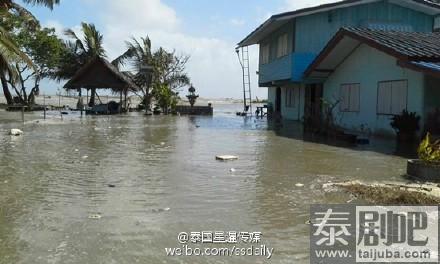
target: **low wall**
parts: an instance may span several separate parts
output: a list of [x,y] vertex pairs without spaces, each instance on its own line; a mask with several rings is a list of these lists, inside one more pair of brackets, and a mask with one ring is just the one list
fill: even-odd
[[193,107],[185,105],[180,105],[176,106],[176,112],[182,115],[213,115],[213,107],[211,106],[193,106]]

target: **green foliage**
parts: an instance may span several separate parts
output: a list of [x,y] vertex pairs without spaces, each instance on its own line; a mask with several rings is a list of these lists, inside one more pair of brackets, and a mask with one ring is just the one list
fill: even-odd
[[190,84],[190,79],[186,72],[186,65],[189,59],[189,56],[179,56],[174,52],[169,52],[162,48],[152,52],[151,41],[148,36],[139,40],[133,39],[127,43],[127,51],[112,62],[115,66],[122,66],[127,60],[134,71],[134,82],[142,89],[139,91],[135,91],[142,99],[145,105],[149,108],[151,99],[154,98],[159,106],[160,106],[165,114],[169,110],[174,108],[178,101],[178,93],[181,88]]
[[420,122],[421,117],[419,116],[414,112],[408,112],[407,110],[403,110],[401,114],[393,117],[391,122],[390,124],[398,133],[410,135],[415,134],[420,128],[419,122]]
[[153,94],[156,99],[158,105],[162,110],[163,113],[167,114],[173,111],[174,111],[179,99],[178,94],[170,89],[167,84],[155,84],[153,87]]
[[429,132],[424,140],[423,140],[418,149],[418,154],[420,159],[428,163],[433,163],[440,164],[440,140],[434,141],[434,143],[431,139],[431,136]]
[[72,78],[83,66],[97,56],[106,58],[106,52],[103,46],[103,35],[98,31],[94,25],[82,22],[81,27],[83,35],[81,39],[73,30],[69,29],[64,32],[71,40],[64,43],[66,51],[61,58],[61,63],[55,77],[59,80],[64,80]]

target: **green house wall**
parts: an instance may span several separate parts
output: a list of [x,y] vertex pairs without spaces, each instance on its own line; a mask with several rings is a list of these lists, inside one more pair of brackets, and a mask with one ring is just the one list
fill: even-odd
[[394,134],[394,130],[390,127],[390,120],[391,116],[377,114],[377,101],[378,83],[382,81],[401,80],[408,80],[407,110],[415,112],[424,118],[424,95],[425,79],[423,74],[415,71],[404,68],[398,66],[395,58],[388,55],[366,45],[361,45],[344,63],[340,65],[332,75],[328,78],[324,84],[324,99],[330,102],[335,102],[340,99],[340,88],[342,84],[351,83],[360,83],[360,112],[341,112],[337,106],[334,112],[336,122],[341,126],[349,130],[370,132],[378,134]]

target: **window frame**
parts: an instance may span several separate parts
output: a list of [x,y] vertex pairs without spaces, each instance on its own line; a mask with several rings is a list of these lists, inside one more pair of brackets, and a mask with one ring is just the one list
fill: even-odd
[[263,44],[261,48],[261,63],[262,65],[270,63],[270,50],[271,46],[270,43],[265,43],[267,44]]
[[393,80],[379,81],[377,84],[377,91],[376,110],[376,115],[381,116],[395,116],[399,114],[392,113],[393,111],[392,107],[393,99],[393,86],[391,86],[391,95],[390,99],[391,101],[390,103],[391,113],[383,113],[379,112],[379,93],[380,85],[385,83],[389,83],[404,82],[406,83],[406,95],[405,108],[400,111],[407,110],[408,108],[408,100],[409,84],[408,79],[396,79],[398,80]]
[[281,58],[287,56],[289,53],[289,48],[288,50],[289,42],[289,34],[287,33],[282,33],[284,34],[279,35],[277,39],[277,58]]
[[295,97],[296,88],[294,87],[286,87],[285,90],[285,107],[288,108],[296,108],[296,95]]
[[[342,108],[342,104],[340,104],[339,110],[340,112],[349,113],[358,113],[360,112],[361,104],[361,83],[342,83],[340,86],[340,92],[339,90],[340,95],[340,99],[342,99],[342,90],[344,86],[348,86],[349,90],[348,97],[348,109],[344,109]],[[358,95],[358,108],[355,110],[350,109],[351,101],[351,90],[353,85],[357,85],[359,90]]]

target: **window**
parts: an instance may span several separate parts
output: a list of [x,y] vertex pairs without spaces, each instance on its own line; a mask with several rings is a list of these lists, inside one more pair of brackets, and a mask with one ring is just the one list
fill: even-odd
[[288,108],[294,108],[295,106],[295,93],[296,89],[294,88],[285,88],[285,106]]
[[433,31],[435,32],[439,32],[440,30],[440,17],[438,16],[434,18],[434,26]]
[[270,53],[270,45],[268,44],[266,44],[262,46],[261,51],[261,56],[262,64],[266,64],[269,63]]
[[279,58],[284,56],[288,54],[288,35],[287,33],[282,35],[278,38],[278,42],[277,57]]
[[340,94],[340,111],[343,112],[359,112],[360,110],[360,86],[359,82],[354,84],[343,84],[341,85]]
[[398,115],[407,108],[407,100],[408,84],[407,80],[402,80],[398,81],[389,81],[379,82],[378,87],[377,110],[377,114],[384,115]]

